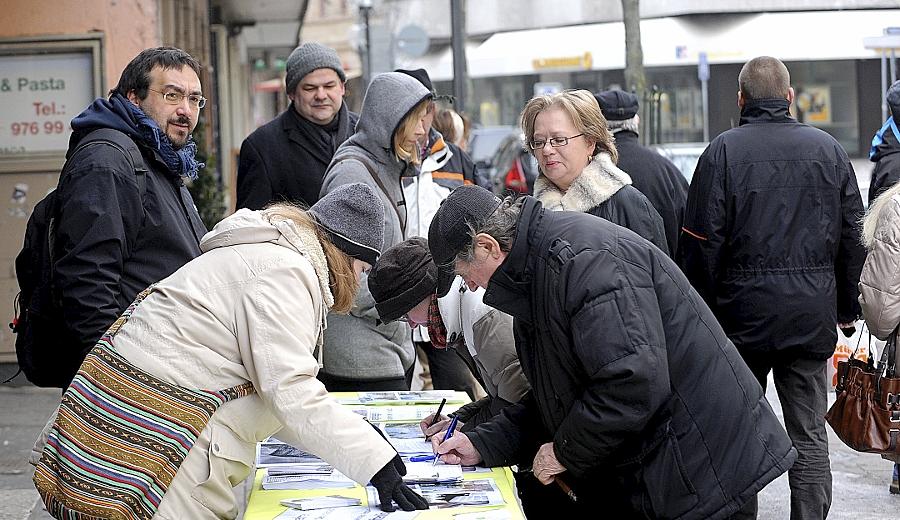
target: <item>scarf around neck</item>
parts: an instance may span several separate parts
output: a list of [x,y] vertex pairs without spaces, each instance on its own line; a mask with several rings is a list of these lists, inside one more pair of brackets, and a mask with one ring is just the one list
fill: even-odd
[[98,98],[86,109],[72,120],[73,133],[70,142],[70,150],[74,150],[74,145],[90,132],[99,128],[111,128],[123,132],[140,145],[156,152],[173,175],[196,179],[200,170],[206,165],[195,160],[197,147],[192,137],[181,149],[176,150],[169,139],[156,122],[141,109],[119,93],[113,93],[108,99]]

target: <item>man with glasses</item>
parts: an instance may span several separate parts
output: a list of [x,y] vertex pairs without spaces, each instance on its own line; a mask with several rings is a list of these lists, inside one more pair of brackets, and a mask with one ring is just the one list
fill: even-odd
[[58,187],[54,244],[53,288],[60,298],[67,343],[63,348],[72,355],[63,361],[74,375],[87,352],[141,290],[167,276],[200,254],[199,241],[207,231],[182,179],[195,178],[203,165],[195,160],[196,146],[191,137],[205,103],[199,78],[200,64],[189,54],[177,48],[161,47],[144,50],[125,67],[118,84],[107,98],[99,98],[73,119],[71,141]]

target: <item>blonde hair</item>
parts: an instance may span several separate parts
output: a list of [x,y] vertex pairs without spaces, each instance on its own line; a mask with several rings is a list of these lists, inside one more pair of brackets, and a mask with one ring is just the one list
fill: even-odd
[[323,250],[327,264],[329,277],[329,285],[334,299],[334,303],[330,310],[336,313],[347,314],[353,305],[359,286],[359,281],[353,269],[352,258],[332,243],[325,232],[308,212],[297,206],[286,203],[279,203],[266,207],[266,213],[292,221],[299,229],[310,229],[314,231],[317,239]]
[[[408,150],[404,149],[404,144],[410,136],[414,134],[416,127],[425,116],[429,109],[434,103],[432,99],[428,98],[415,105],[399,124],[393,136],[393,149],[395,156],[399,161],[403,161],[418,165],[420,160],[418,149]],[[428,130],[426,127],[426,134]]]
[[441,108],[437,111],[432,126],[443,135],[444,140],[459,145],[463,139],[464,131],[464,126],[462,118],[453,110]]
[[618,153],[614,143],[614,139],[607,126],[607,122],[601,111],[598,103],[593,94],[586,90],[566,90],[553,94],[536,96],[527,103],[520,116],[520,125],[526,138],[527,143],[533,142],[535,119],[540,112],[553,108],[560,108],[568,114],[577,130],[587,138],[592,140],[596,143],[592,156],[604,151],[609,154],[614,164],[618,162]]

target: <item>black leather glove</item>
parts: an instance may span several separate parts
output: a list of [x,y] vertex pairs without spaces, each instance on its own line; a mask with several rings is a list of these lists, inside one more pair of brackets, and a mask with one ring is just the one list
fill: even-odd
[[429,508],[427,501],[407,486],[402,480],[401,476],[406,474],[406,468],[398,454],[393,458],[371,478],[371,483],[377,490],[379,497],[381,511],[392,512],[396,510],[393,504],[395,501],[403,511],[423,510]]

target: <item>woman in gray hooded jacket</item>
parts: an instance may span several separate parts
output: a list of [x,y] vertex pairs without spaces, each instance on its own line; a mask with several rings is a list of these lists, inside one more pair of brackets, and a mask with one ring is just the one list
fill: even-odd
[[[424,136],[427,129],[423,123],[433,95],[418,80],[405,74],[392,72],[376,75],[369,86],[362,107],[356,133],[337,150],[323,181],[322,196],[345,184],[361,182],[370,186],[379,194],[384,204],[384,248],[405,240],[407,215],[401,176],[417,176],[419,159],[417,141]],[[329,314],[325,335],[324,366],[318,377],[330,391],[408,390],[416,357],[408,327],[401,323],[380,323],[373,299],[366,283],[362,283],[350,315]]]

